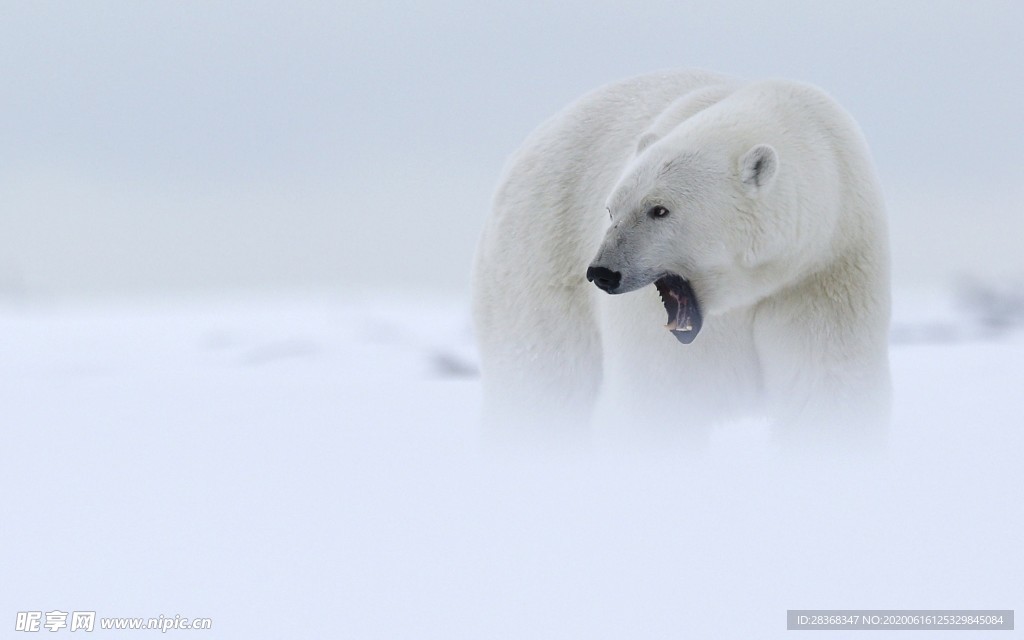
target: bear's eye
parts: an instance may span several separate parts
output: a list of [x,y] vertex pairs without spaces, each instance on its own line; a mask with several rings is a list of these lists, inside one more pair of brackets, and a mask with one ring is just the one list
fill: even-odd
[[669,213],[668,209],[662,206],[655,206],[650,208],[647,212],[647,216],[653,219],[662,218],[666,217]]

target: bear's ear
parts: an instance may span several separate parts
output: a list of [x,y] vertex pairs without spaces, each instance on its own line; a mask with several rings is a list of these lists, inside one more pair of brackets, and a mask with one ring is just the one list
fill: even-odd
[[764,189],[770,185],[777,173],[779,162],[778,156],[774,148],[766,144],[759,144],[750,149],[743,157],[740,164],[740,176],[743,183],[754,189]]
[[658,135],[652,132],[647,132],[640,137],[637,146],[637,156],[642,153],[655,142],[658,140]]

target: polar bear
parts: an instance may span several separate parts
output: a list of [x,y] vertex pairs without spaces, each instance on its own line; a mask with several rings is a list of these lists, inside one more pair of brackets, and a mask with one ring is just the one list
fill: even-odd
[[473,276],[473,313],[481,361],[485,423],[570,432],[588,431],[592,420],[628,431],[662,430],[704,439],[713,425],[749,415],[766,417],[775,436],[784,441],[875,440],[884,434],[891,404],[887,338],[890,313],[888,237],[883,201],[866,144],[854,120],[830,97],[814,86],[783,80],[748,82],[698,70],[645,75],[607,86],[586,95],[540,126],[509,161],[478,247]]

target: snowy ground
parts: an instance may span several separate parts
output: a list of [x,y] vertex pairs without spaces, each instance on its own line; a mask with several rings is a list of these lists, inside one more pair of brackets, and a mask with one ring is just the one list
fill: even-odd
[[568,452],[526,447],[500,451],[481,442],[475,423],[480,394],[467,318],[462,303],[408,299],[343,300],[311,296],[51,306],[0,302],[0,388],[2,515],[0,530],[0,635],[10,635],[17,611],[95,610],[99,616],[210,616],[216,638],[761,638],[785,636],[786,608],[1024,608],[1024,430],[1024,332],[962,321],[941,296],[898,297],[894,336],[895,420],[888,454],[879,460],[799,459],[778,455],[756,429],[723,429],[704,453],[605,448]]

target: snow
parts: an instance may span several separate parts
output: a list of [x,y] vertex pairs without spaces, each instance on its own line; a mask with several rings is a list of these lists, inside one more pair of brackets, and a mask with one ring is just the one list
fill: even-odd
[[324,295],[106,301],[87,304],[0,303],[0,414],[3,422],[0,605],[11,626],[16,611],[95,610],[98,616],[210,616],[216,638],[344,637],[349,638],[765,638],[785,635],[786,608],[1018,608],[1024,596],[1022,485],[1024,334],[962,330],[944,297],[910,293],[898,298],[892,356],[896,401],[890,447],[878,458],[855,458],[828,451],[799,457],[775,450],[758,424],[721,429],[707,450],[695,452],[597,445],[563,450],[536,443],[498,447],[478,432],[479,387],[465,302],[398,297],[346,299]]

